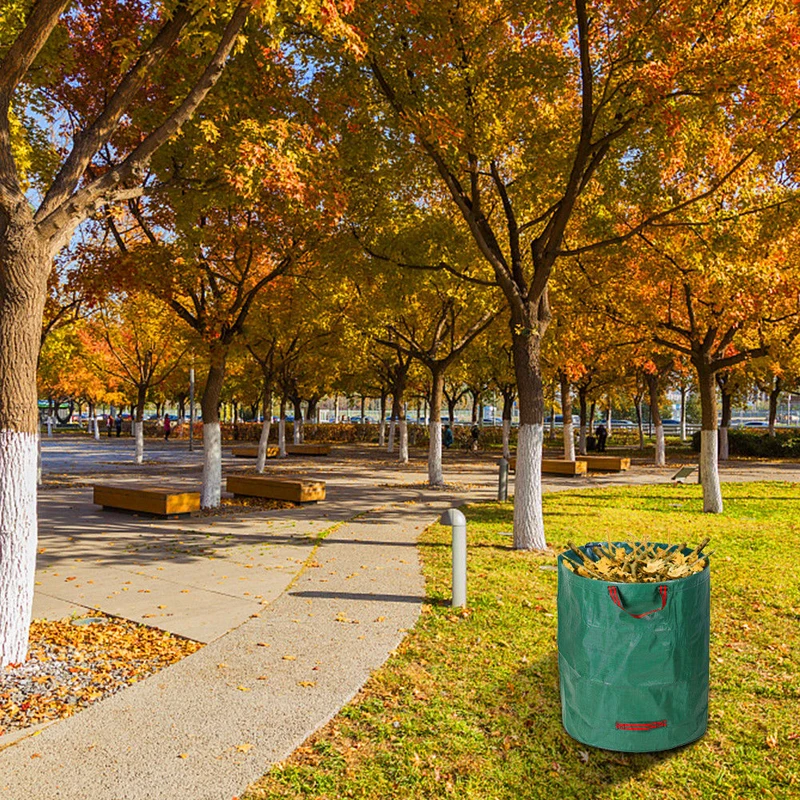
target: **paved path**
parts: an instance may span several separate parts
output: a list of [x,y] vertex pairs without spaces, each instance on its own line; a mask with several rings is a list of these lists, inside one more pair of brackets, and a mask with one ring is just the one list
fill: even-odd
[[[114,460],[115,479],[139,480],[142,473],[162,482],[170,464],[182,464],[176,484],[189,485],[198,481],[200,459],[177,442],[151,450],[156,462],[143,469],[127,468],[120,443],[45,442],[44,462],[49,486],[41,495],[41,548],[36,602],[38,613],[59,617],[70,610],[97,607],[208,642],[205,648],[122,692],[0,751],[0,799],[139,800],[180,797],[189,800],[230,800],[339,711],[389,655],[418,617],[425,592],[415,545],[417,534],[449,506],[494,495],[497,468],[494,459],[448,454],[445,478],[456,482],[455,491],[433,492],[424,489],[424,461],[401,467],[371,451],[344,450],[336,459],[287,461],[270,466],[276,472],[301,473],[328,480],[328,502],[288,511],[193,518],[187,521],[158,521],[94,509],[87,487],[58,486],[62,472],[88,483]],[[610,484],[668,482],[673,471],[640,466],[627,475],[546,479],[546,491]],[[800,466],[734,465],[724,471],[725,480],[764,478],[800,480]],[[227,459],[226,470],[242,466]]]

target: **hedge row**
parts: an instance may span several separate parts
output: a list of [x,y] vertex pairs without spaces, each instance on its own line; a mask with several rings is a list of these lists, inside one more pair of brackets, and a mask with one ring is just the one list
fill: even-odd
[[[800,458],[800,431],[794,430],[776,430],[776,435],[772,437],[765,433],[734,428],[729,428],[728,434],[729,455],[774,458]],[[701,435],[699,431],[692,435],[692,445],[695,451],[699,452]]]

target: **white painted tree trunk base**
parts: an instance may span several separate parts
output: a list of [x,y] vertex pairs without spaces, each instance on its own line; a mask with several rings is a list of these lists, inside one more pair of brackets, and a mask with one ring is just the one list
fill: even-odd
[[221,450],[221,434],[220,423],[204,423],[203,430],[203,442],[204,458],[201,495],[201,508],[215,508],[220,506],[221,500],[222,469]]
[[259,442],[256,468],[258,473],[263,473],[265,469],[267,454],[267,449],[271,424],[271,419],[266,415],[262,425]]
[[563,427],[564,460],[573,461],[575,460],[575,442],[572,422],[566,422],[565,420]]
[[385,421],[381,420],[379,428],[379,437],[378,445],[381,449],[386,446],[386,428]]
[[99,422],[96,416],[93,421],[93,431],[94,439],[98,441],[100,440],[100,433]]
[[442,428],[440,422],[436,421],[429,424],[429,442],[428,465],[428,482],[431,487],[440,487],[444,485],[442,463]]
[[718,429],[718,461],[725,461],[729,460],[729,445],[728,426],[723,426]]
[[401,420],[399,423],[399,442],[398,463],[408,463],[409,459],[408,442],[408,429],[406,420]]
[[723,504],[720,485],[717,455],[717,430],[701,430],[700,470],[703,499],[703,510],[707,513],[723,513]]
[[135,463],[140,465],[143,463],[144,445],[143,422],[137,421],[133,423],[133,427],[135,444]]
[[663,424],[658,424],[655,429],[655,457],[654,462],[655,466],[661,467],[666,466],[665,437]]
[[508,461],[511,457],[510,442],[511,420],[503,420],[502,427],[502,441],[503,457]]
[[391,419],[389,426],[389,431],[387,447],[387,452],[392,453],[394,449],[395,434],[396,426],[396,421]]
[[279,457],[283,458],[287,457],[286,444],[286,425],[284,419],[280,419],[278,427],[278,435]]
[[0,668],[10,663],[24,662],[27,653],[33,598],[37,540],[37,481],[38,437],[37,433],[21,433],[10,431],[0,431],[0,520]]
[[578,452],[582,455],[587,455],[587,425],[580,425],[579,430]]
[[543,550],[547,548],[545,536],[542,505],[541,465],[544,429],[542,425],[521,424],[518,433],[518,439],[514,499],[514,548],[522,550]]

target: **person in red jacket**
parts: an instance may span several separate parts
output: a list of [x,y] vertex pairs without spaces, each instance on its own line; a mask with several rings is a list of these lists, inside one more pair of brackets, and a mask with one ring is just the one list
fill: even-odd
[[164,437],[165,441],[168,441],[171,431],[171,422],[169,416],[165,414],[163,427],[164,433]]

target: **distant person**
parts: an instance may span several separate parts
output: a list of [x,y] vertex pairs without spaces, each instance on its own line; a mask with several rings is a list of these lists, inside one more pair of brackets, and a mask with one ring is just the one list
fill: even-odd
[[478,450],[479,444],[480,429],[478,425],[474,424],[471,429],[471,448],[474,452]]
[[171,421],[169,416],[165,414],[163,426],[164,438],[168,442],[171,431]]
[[108,437],[111,437],[114,424],[113,416],[109,413],[106,420],[107,433]]
[[122,422],[123,422],[121,413],[118,413],[115,421],[116,435],[118,438],[121,436],[122,426]]
[[595,430],[597,441],[597,452],[605,452],[606,441],[608,436],[608,432],[606,428],[603,423],[600,423]]
[[453,433],[449,425],[447,423],[444,427],[443,438],[443,443],[445,448],[449,449],[452,445],[454,440]]

